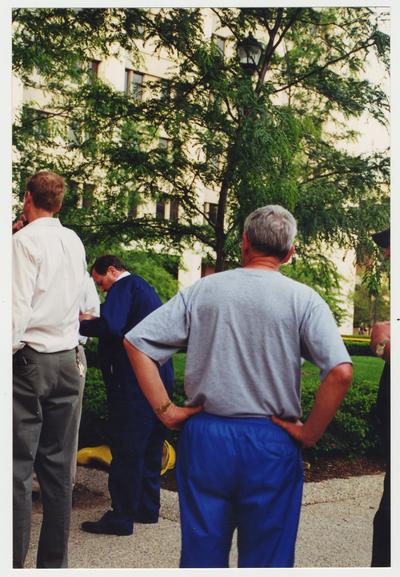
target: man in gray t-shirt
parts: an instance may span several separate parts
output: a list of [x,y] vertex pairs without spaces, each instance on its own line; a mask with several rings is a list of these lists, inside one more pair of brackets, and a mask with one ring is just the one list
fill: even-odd
[[[351,380],[351,362],[328,306],[314,290],[282,275],[278,269],[292,257],[296,225],[293,215],[281,207],[270,205],[254,211],[246,220],[242,246],[243,268],[209,276],[180,292],[126,335],[125,345],[140,384],[150,404],[163,422],[171,428],[183,428],[178,453],[177,476],[181,510],[182,536],[181,567],[227,567],[233,529],[238,528],[239,567],[289,567],[294,565],[294,549],[300,510],[303,477],[300,447],[313,445],[323,433],[343,399]],[[185,381],[186,407],[177,407],[171,403],[157,377],[156,363],[162,364],[179,350],[187,350]],[[307,358],[320,368],[321,382],[312,412],[303,427],[298,419],[301,415],[300,390],[301,357]]]

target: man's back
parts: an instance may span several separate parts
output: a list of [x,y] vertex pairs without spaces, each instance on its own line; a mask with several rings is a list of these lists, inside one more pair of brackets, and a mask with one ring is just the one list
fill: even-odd
[[[320,368],[323,376],[347,355],[344,345],[338,336],[336,325],[327,305],[314,290],[277,272],[257,269],[236,269],[207,277],[180,292],[171,305],[171,316],[165,315],[162,326],[158,314],[156,332],[168,341],[177,343],[180,333],[187,336],[187,354],[185,374],[185,390],[189,406],[202,404],[207,412],[224,416],[260,416],[279,415],[286,418],[301,416],[300,395],[300,378],[301,356],[314,361]],[[151,357],[151,333],[147,345]],[[178,319],[184,319],[184,326],[179,325]],[[147,341],[147,332],[140,336]],[[171,352],[166,346],[165,356]]]
[[39,352],[52,352],[74,348],[78,343],[79,313],[79,303],[83,289],[86,267],[84,247],[78,236],[72,231],[62,226],[58,219],[50,218],[39,218],[22,229],[13,236],[13,274],[14,282],[13,299],[14,339],[13,346],[16,351],[25,342]]

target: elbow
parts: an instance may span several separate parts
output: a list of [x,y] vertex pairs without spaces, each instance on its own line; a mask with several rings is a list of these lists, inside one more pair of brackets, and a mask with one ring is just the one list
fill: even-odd
[[123,343],[123,345],[126,351],[131,353],[137,350],[136,349],[124,336]]
[[352,364],[348,363],[344,363],[339,365],[333,369],[335,380],[342,389],[347,392],[352,382],[353,370]]
[[144,356],[144,352],[143,354],[138,348],[136,348],[125,336],[123,340],[123,345],[125,349],[128,356],[133,363],[140,360],[140,358]]

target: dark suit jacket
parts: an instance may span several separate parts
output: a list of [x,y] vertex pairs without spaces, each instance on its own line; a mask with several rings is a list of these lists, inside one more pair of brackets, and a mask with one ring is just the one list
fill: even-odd
[[[124,397],[124,390],[130,399],[133,395],[142,398],[142,394],[123,344],[124,335],[134,326],[154,310],[163,304],[162,303],[154,288],[138,275],[129,275],[115,282],[108,291],[105,301],[101,306],[99,318],[80,322],[80,331],[82,335],[99,337],[99,347],[98,351],[104,380],[108,388],[109,400],[111,400],[116,394],[118,398]],[[172,392],[173,378],[172,362],[168,361],[160,370],[160,374],[169,394]]]

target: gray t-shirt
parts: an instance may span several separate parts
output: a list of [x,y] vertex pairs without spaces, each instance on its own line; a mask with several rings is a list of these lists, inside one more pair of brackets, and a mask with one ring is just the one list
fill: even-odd
[[307,358],[319,367],[322,379],[338,364],[351,362],[331,312],[323,299],[311,288],[284,276],[280,272],[246,268],[239,268],[206,277],[180,292],[127,333],[126,338],[136,347],[161,365],[175,353],[182,350],[187,350],[184,385],[188,405],[202,404],[207,412],[222,416],[278,416],[286,418],[301,416],[300,388],[301,370],[301,357]]

